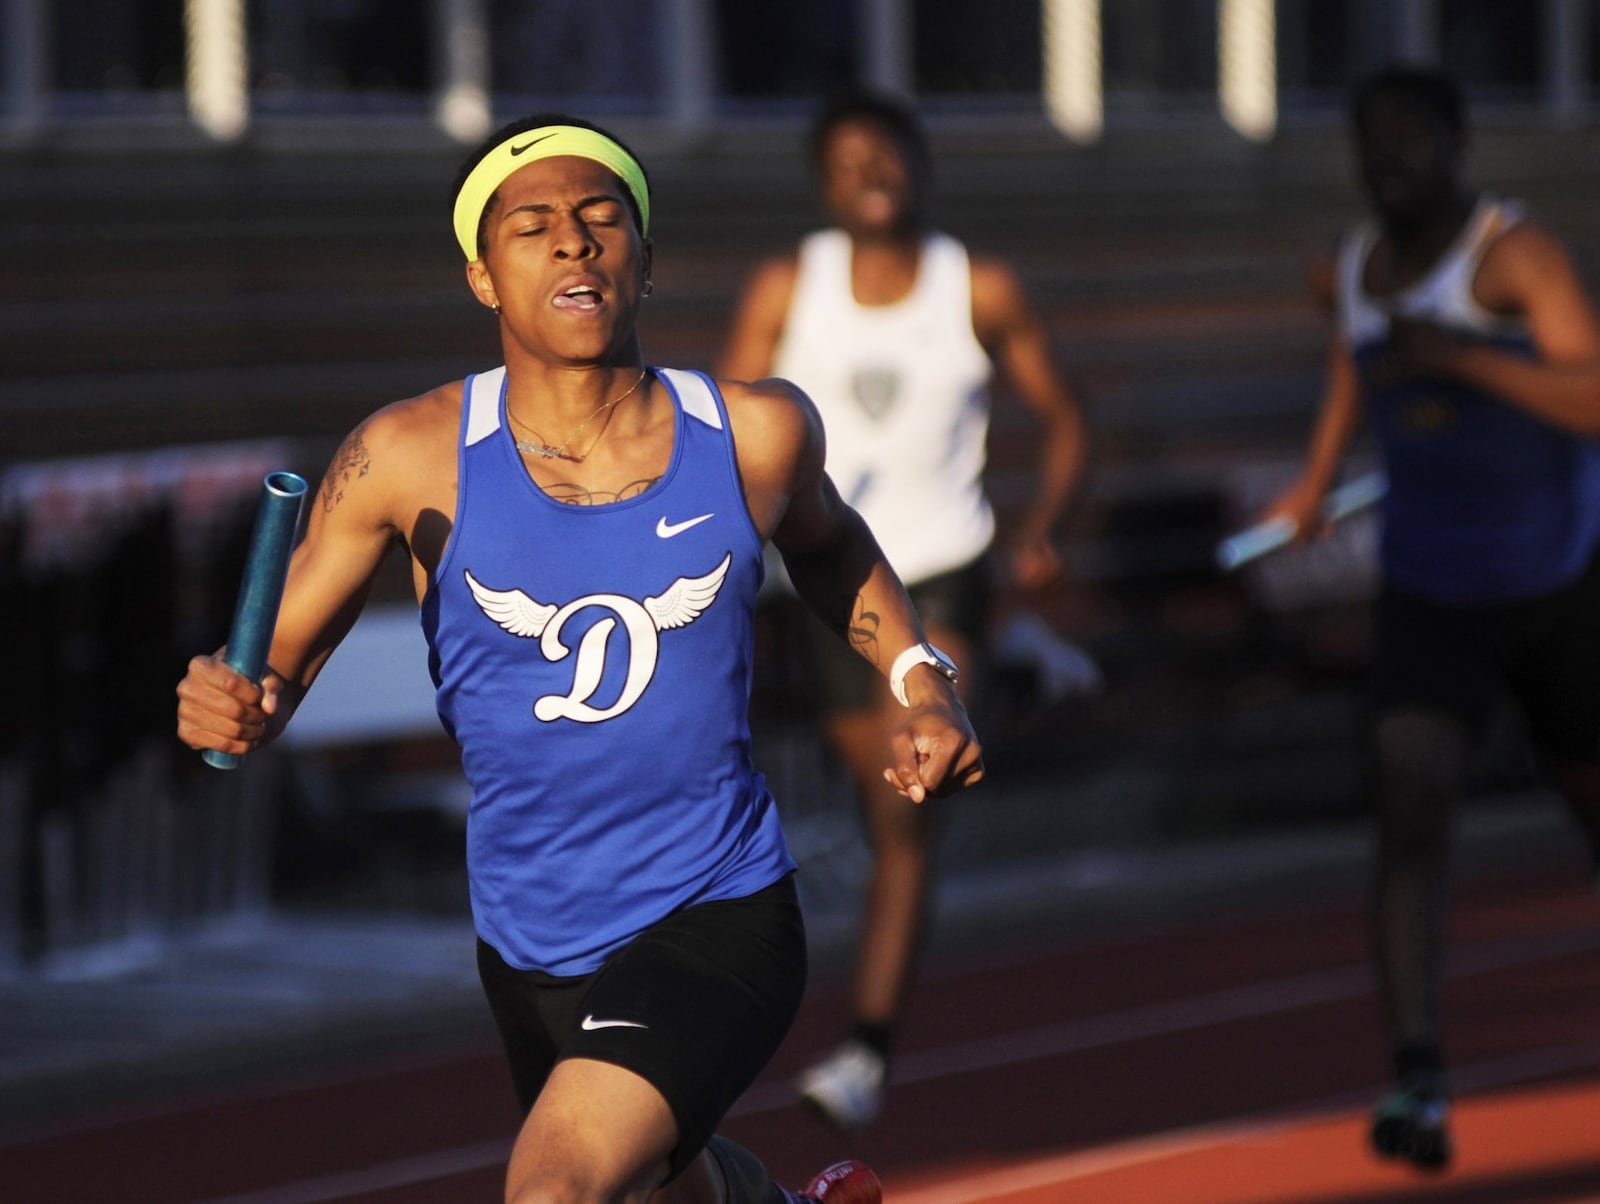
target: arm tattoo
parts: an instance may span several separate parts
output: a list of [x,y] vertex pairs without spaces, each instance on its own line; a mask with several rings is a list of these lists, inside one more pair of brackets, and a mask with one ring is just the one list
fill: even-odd
[[871,663],[877,665],[880,661],[878,635],[881,617],[878,613],[866,609],[863,601],[859,595],[855,599],[852,615],[846,629],[846,638],[851,648]]
[[328,512],[342,500],[345,488],[349,483],[366,475],[371,468],[371,456],[362,439],[359,428],[348,435],[336,452],[322,484],[321,497],[324,513]]

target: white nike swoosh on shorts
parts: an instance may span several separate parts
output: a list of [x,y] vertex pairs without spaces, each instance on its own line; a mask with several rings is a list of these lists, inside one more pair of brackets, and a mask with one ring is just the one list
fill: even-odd
[[669,523],[664,514],[658,521],[655,532],[659,538],[667,539],[683,532],[713,517],[714,513],[708,513],[677,523]]
[[597,1019],[590,1013],[584,1017],[580,1026],[584,1031],[592,1031],[613,1028],[633,1028],[644,1029],[649,1026],[642,1023],[619,1019]]

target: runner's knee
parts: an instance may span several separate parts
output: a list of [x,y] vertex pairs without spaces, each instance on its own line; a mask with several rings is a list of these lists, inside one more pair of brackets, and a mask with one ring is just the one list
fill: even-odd
[[1379,787],[1380,829],[1388,854],[1400,856],[1437,855],[1447,843],[1450,808],[1461,785],[1466,754],[1466,736],[1460,725],[1444,717],[1416,710],[1387,715],[1378,724],[1375,738]]

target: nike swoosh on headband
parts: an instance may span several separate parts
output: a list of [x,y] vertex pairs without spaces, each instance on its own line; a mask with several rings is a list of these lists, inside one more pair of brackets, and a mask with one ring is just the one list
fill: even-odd
[[519,146],[513,146],[509,148],[511,156],[518,156],[539,143],[555,136],[553,132],[531,140]]

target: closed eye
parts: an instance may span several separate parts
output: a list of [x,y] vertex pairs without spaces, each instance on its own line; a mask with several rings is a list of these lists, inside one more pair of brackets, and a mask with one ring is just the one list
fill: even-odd
[[[614,228],[630,221],[625,205],[617,198],[606,194],[583,198],[575,203],[570,211],[573,219],[582,227]],[[557,206],[541,201],[520,206],[507,213],[503,219],[509,226],[512,237],[523,238],[535,237],[549,232],[553,224],[552,218],[558,212]],[[559,211],[566,211],[564,205]]]

